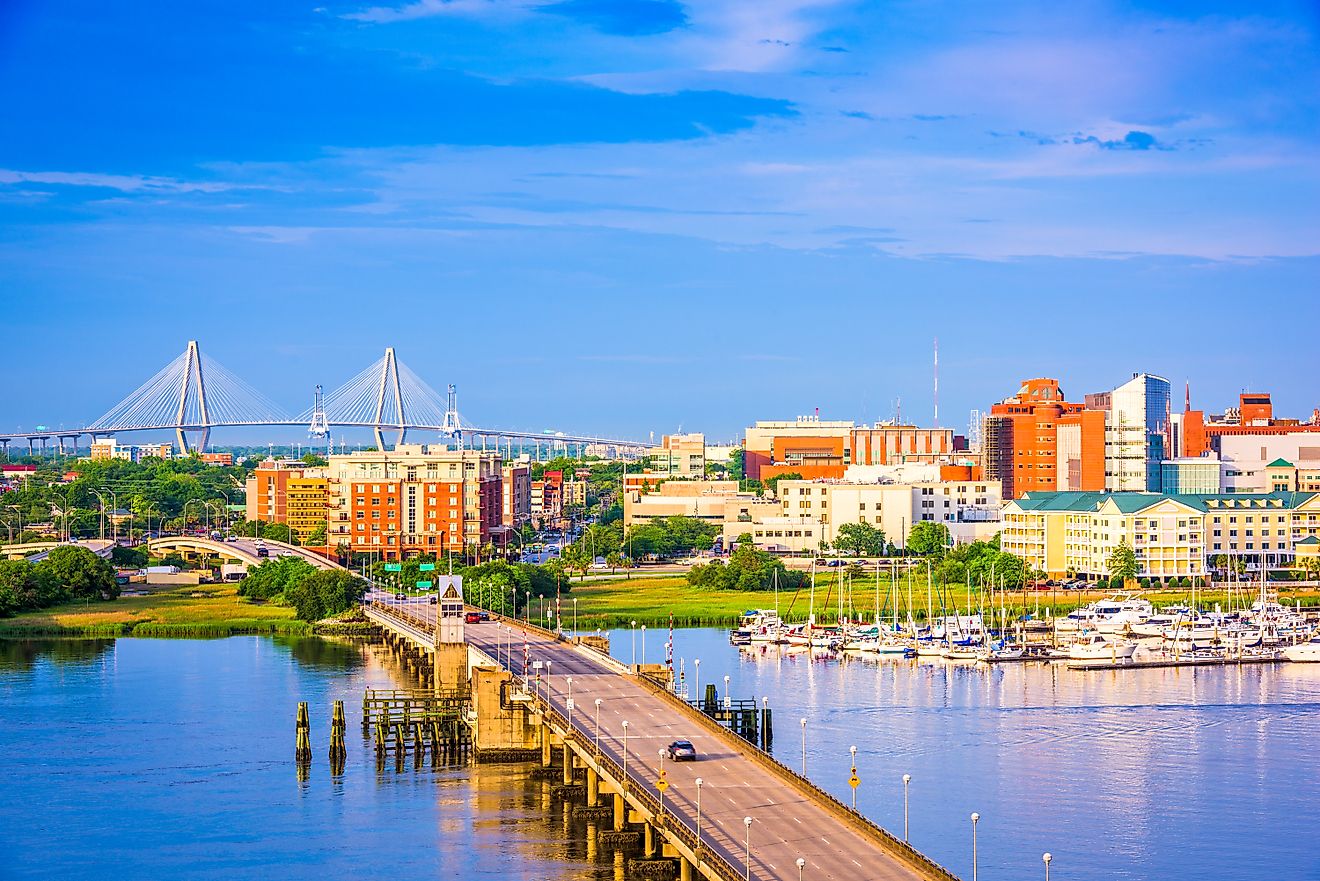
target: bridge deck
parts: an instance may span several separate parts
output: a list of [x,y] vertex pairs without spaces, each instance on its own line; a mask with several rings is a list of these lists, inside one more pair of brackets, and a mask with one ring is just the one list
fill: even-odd
[[[631,786],[647,788],[654,796],[660,761],[657,753],[674,739],[692,740],[701,759],[693,763],[664,762],[669,787],[664,796],[665,810],[691,829],[696,829],[696,778],[701,777],[701,836],[706,846],[737,868],[744,867],[746,832],[744,817],[754,818],[750,831],[752,879],[798,879],[797,858],[806,859],[805,877],[843,881],[903,879],[954,879],[951,874],[921,857],[877,830],[868,833],[857,818],[791,773],[775,768],[755,747],[733,734],[705,723],[699,713],[670,699],[651,684],[623,673],[587,652],[537,630],[492,622],[465,626],[466,639],[520,677],[524,672],[524,639],[530,661],[551,662],[550,673],[542,685],[559,711],[568,717],[582,742],[593,743],[596,733],[595,699],[602,699],[599,717],[600,749],[617,763],[624,763],[623,721],[628,719],[627,766]],[[436,606],[415,604],[407,611],[432,627]],[[566,713],[570,675],[574,712]]]

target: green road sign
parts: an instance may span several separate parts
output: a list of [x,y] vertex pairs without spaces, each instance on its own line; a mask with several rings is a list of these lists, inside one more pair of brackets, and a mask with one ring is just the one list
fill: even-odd
[[419,571],[426,572],[435,571],[435,563],[422,563],[418,565]]
[[429,581],[417,581],[416,585],[418,589],[428,590],[433,587],[433,582]]
[[402,567],[400,563],[385,563],[383,569],[387,572],[400,572]]

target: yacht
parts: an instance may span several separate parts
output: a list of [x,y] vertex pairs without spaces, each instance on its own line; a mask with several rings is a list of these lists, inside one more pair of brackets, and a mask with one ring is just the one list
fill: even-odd
[[1284,649],[1282,654],[1284,659],[1294,662],[1320,662],[1320,635],[1312,637],[1309,641],[1290,646]]
[[761,642],[770,643],[780,641],[783,630],[783,623],[775,610],[749,610],[742,613],[739,624],[734,633],[746,637],[749,642]]
[[1110,598],[1093,603],[1083,608],[1075,610],[1055,623],[1058,632],[1079,632],[1089,630],[1096,630],[1103,634],[1115,634],[1124,633],[1148,620],[1154,613],[1152,604],[1145,599],[1125,596]]
[[1137,647],[1135,642],[1108,639],[1105,635],[1097,631],[1088,631],[1079,635],[1075,641],[1069,646],[1068,653],[1069,660],[1075,665],[1108,665],[1131,662]]

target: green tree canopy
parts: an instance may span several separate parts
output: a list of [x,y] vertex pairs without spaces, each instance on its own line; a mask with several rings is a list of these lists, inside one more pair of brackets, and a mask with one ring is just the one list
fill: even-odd
[[113,599],[120,595],[113,566],[87,548],[72,546],[63,546],[52,549],[37,566],[66,589],[70,597],[76,599]]
[[777,486],[781,480],[800,480],[804,479],[803,475],[798,472],[787,472],[775,475],[765,480],[764,485],[771,493],[777,497]]
[[367,583],[352,573],[345,570],[318,570],[300,580],[286,592],[286,599],[295,610],[298,618],[307,621],[316,621],[343,612],[360,602],[366,591]]
[[777,583],[780,590],[795,590],[804,584],[807,578],[805,573],[793,570],[787,570],[782,562],[771,554],[758,550],[752,545],[739,543],[734,550],[727,564],[717,560],[692,567],[686,578],[691,586],[704,589],[757,591],[773,589]]
[[949,529],[945,524],[935,521],[919,521],[912,526],[907,541],[907,549],[911,552],[923,556],[929,556],[938,557],[943,555],[951,542]]
[[1130,579],[1136,576],[1138,569],[1138,563],[1133,549],[1123,539],[1110,553],[1106,561],[1106,567],[1111,576],[1125,579]]
[[238,584],[237,595],[258,600],[268,600],[286,593],[317,571],[316,567],[300,557],[282,556],[264,560],[258,567],[249,567],[248,574]]
[[871,524],[864,522],[849,523],[839,525],[833,546],[842,553],[857,556],[881,556],[885,548],[885,533]]

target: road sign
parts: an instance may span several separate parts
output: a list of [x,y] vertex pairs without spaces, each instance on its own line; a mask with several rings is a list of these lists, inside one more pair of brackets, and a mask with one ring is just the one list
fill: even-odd
[[433,586],[433,581],[417,581],[416,586],[418,589],[427,590],[431,589]]
[[566,708],[567,712],[572,713],[574,710],[574,700],[571,698],[566,698]]
[[859,786],[860,780],[858,776],[854,773],[849,779],[849,785],[854,789]]
[[537,660],[532,662],[532,668],[536,670],[540,670],[543,666],[543,661]]
[[383,569],[387,572],[401,572],[401,563],[385,563]]
[[419,571],[426,572],[435,571],[435,563],[421,563],[418,567]]
[[666,791],[669,785],[666,779],[662,776],[656,783],[656,788],[662,793]]

